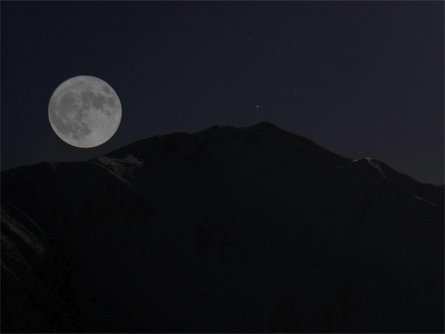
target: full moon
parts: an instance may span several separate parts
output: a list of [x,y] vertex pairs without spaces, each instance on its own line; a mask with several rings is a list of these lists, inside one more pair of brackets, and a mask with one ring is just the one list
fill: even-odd
[[94,76],[81,75],[69,79],[60,84],[53,93],[49,101],[48,112],[49,121],[54,132],[65,142],[73,146],[83,148],[89,148],[98,146],[106,142],[114,135],[118,128],[121,120],[122,112],[121,104],[118,96],[111,86],[104,81]]

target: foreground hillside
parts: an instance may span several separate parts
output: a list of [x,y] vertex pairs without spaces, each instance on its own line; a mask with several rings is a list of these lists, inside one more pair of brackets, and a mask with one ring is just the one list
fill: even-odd
[[444,332],[444,199],[443,188],[419,182],[394,170],[382,162],[369,158],[353,160],[332,153],[309,140],[278,128],[268,122],[245,128],[216,126],[193,134],[177,133],[145,139],[87,162],[47,163],[13,169],[2,174],[2,331],[147,332]]

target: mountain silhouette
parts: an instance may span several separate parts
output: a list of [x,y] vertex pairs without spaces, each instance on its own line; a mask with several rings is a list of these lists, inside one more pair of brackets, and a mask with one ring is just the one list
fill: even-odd
[[444,187],[419,182],[372,158],[353,160],[333,153],[305,138],[278,128],[269,122],[247,127],[215,126],[196,133],[175,133],[144,139],[92,160],[81,162],[43,163],[11,169],[2,173],[2,332],[435,332],[444,332]]

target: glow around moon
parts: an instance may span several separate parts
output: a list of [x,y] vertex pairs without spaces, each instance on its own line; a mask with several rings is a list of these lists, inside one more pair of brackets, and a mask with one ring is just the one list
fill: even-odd
[[118,96],[111,86],[97,77],[83,75],[70,78],[59,85],[52,95],[49,102],[48,113],[50,123],[54,131],[62,140],[71,145],[76,147],[87,148],[95,147],[104,143],[110,139],[118,129],[121,120],[122,112],[122,107]]

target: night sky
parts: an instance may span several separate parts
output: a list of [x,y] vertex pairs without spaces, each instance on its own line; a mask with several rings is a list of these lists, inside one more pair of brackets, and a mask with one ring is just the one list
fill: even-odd
[[[2,43],[1,128],[2,170],[21,165],[47,161],[87,160],[146,137],[178,131],[197,131],[216,124],[247,126],[263,121],[269,121],[284,129],[306,137],[334,152],[353,158],[374,157],[424,182],[443,184],[444,178],[444,2],[374,2],[161,2],[59,2],[47,3],[1,2]],[[123,109],[122,122],[114,137],[104,145],[91,149],[81,149],[69,146],[57,137],[49,124],[47,107],[52,92],[64,79],[83,74],[96,76],[110,83],[120,97]]]

